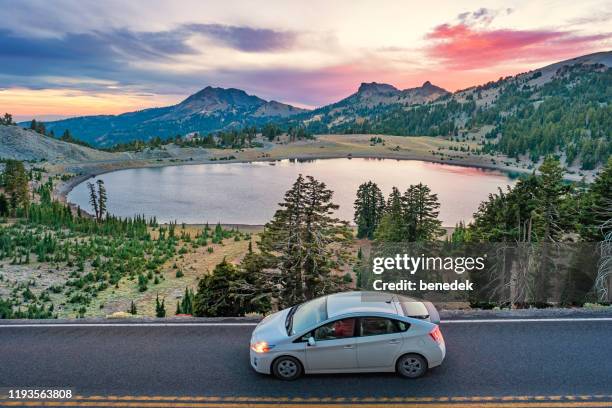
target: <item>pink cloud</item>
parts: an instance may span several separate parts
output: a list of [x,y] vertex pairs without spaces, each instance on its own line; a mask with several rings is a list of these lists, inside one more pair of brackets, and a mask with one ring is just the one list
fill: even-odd
[[464,23],[452,24],[441,24],[430,33],[425,38],[434,42],[426,49],[428,55],[446,62],[454,69],[465,70],[490,67],[506,62],[530,62],[556,60],[573,57],[594,51],[603,40],[610,38],[612,34],[601,34],[584,36],[565,31],[546,30],[478,29]]

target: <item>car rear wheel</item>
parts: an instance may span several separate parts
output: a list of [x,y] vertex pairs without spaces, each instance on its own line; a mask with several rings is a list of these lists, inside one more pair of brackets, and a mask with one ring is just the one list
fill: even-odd
[[399,358],[397,363],[396,368],[397,373],[403,377],[408,378],[418,378],[422,376],[426,373],[428,368],[428,364],[425,358],[417,354],[406,354]]
[[275,360],[272,367],[272,371],[274,376],[282,380],[289,381],[294,380],[301,376],[302,372],[302,366],[300,362],[295,358],[290,356],[283,356]]

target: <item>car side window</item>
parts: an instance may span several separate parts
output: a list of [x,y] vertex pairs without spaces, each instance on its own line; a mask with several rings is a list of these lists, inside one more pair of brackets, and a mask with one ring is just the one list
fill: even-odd
[[356,318],[350,318],[348,319],[336,320],[336,321],[328,323],[314,330],[313,338],[318,341],[338,339],[353,337],[355,332]]
[[402,332],[407,331],[409,324],[401,321],[379,317],[364,317],[360,319],[360,325],[359,330],[360,336],[366,336],[381,335]]

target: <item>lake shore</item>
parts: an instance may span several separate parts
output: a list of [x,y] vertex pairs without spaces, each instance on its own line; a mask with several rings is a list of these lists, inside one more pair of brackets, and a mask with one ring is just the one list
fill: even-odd
[[[262,162],[284,160],[309,160],[343,158],[355,158],[401,160],[415,160],[443,164],[525,174],[533,172],[533,167],[525,163],[510,163],[510,159],[503,156],[477,155],[451,149],[465,147],[475,148],[475,144],[455,142],[440,138],[424,137],[382,136],[384,144],[370,145],[371,135],[320,135],[315,140],[301,141],[289,144],[279,144],[267,143],[264,147],[238,150],[222,149],[184,148],[170,145],[161,149],[147,149],[141,152],[116,153],[116,159],[91,162],[50,163],[46,166],[52,174],[74,174],[71,178],[58,184],[54,190],[54,198],[67,203],[67,196],[74,187],[90,178],[118,170],[186,165],[229,163]],[[566,180],[579,181],[584,177],[588,180],[594,176],[593,172],[566,174]]]

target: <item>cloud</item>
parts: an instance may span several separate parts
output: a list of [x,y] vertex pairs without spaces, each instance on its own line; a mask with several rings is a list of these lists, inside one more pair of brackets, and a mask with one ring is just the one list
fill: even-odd
[[568,22],[569,25],[579,26],[582,25],[590,25],[598,23],[606,23],[612,20],[612,11],[599,10],[599,11],[588,16],[579,17],[571,19]]
[[288,31],[278,31],[267,29],[216,24],[191,24],[184,27],[186,30],[208,36],[216,40],[229,47],[246,52],[266,52],[290,49],[295,44],[298,37],[297,33]]
[[[102,32],[96,31],[85,33],[68,33],[60,37],[30,37],[17,35],[5,30],[0,30],[0,75],[7,76],[22,77],[21,82],[27,82],[27,77],[90,77],[100,79],[113,79],[121,82],[123,74],[129,81],[129,62],[139,60],[170,60],[178,55],[195,54],[196,50],[187,44],[188,35],[180,30],[161,32],[137,32],[122,29]],[[44,79],[41,81],[35,80],[31,82],[44,86]]]
[[489,9],[484,7],[472,12],[465,12],[461,13],[457,16],[457,20],[461,23],[469,25],[479,25],[488,26],[494,19],[500,15],[508,15],[514,12],[513,8],[497,9]]
[[442,24],[426,35],[426,39],[430,41],[430,45],[426,47],[426,52],[429,56],[437,59],[456,69],[467,70],[493,66],[510,61],[516,62],[523,61],[533,62],[567,58],[594,51],[601,42],[612,37],[611,34],[580,35],[570,31],[548,30],[524,30],[476,28],[466,23],[461,22],[456,24]]
[[296,32],[279,31],[241,26],[214,24],[184,24],[168,30],[146,32],[120,28],[100,29],[77,33],[70,32],[53,36],[42,36],[16,33],[5,29],[0,29],[0,81],[3,87],[23,87],[33,89],[75,87],[75,89],[94,91],[108,90],[110,85],[129,86],[159,90],[172,84],[184,84],[185,80],[180,77],[181,73],[160,69],[159,65],[179,67],[184,56],[204,56],[207,50],[196,48],[192,39],[201,36],[208,38],[215,46],[246,53],[273,52],[292,48],[300,35]]

